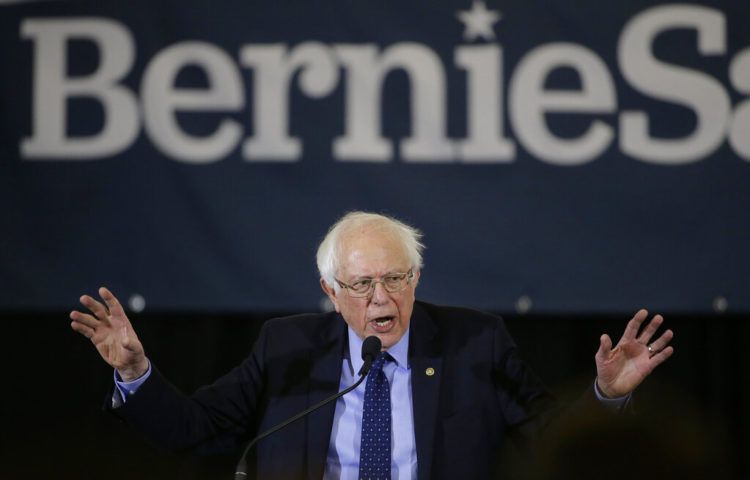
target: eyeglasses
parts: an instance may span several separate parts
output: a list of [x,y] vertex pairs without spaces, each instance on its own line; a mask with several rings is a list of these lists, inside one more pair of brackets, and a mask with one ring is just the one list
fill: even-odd
[[335,279],[341,288],[345,288],[351,297],[358,298],[370,296],[374,291],[376,284],[381,283],[386,291],[390,293],[396,293],[404,290],[414,277],[414,273],[411,268],[407,273],[391,273],[384,276],[379,280],[371,278],[365,278],[357,281],[351,284],[347,284],[337,279]]

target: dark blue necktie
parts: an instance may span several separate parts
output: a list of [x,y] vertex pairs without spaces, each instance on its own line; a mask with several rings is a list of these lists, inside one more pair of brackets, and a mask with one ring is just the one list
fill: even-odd
[[391,480],[391,416],[390,389],[388,381],[383,370],[384,363],[391,358],[389,354],[382,352],[373,363],[367,379],[363,409],[359,478],[361,480]]

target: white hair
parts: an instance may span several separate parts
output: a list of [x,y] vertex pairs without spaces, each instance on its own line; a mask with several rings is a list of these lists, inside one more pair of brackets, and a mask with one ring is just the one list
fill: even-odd
[[423,263],[422,253],[424,246],[420,241],[422,234],[419,230],[396,219],[386,215],[360,211],[353,211],[346,214],[331,226],[318,248],[316,257],[318,270],[322,279],[331,287],[338,288],[334,278],[341,262],[339,258],[341,241],[345,234],[354,230],[368,227],[394,234],[401,244],[408,257],[411,269],[415,271],[421,270]]

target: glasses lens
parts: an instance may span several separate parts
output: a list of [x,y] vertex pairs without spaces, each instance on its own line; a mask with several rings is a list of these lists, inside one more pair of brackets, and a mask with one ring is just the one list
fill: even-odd
[[407,273],[391,274],[384,277],[380,280],[366,279],[361,280],[349,285],[339,282],[342,286],[346,285],[347,290],[350,296],[355,297],[364,297],[370,295],[373,290],[373,287],[378,283],[382,283],[384,289],[390,293],[395,293],[404,289],[412,277],[411,271]]
[[393,275],[389,275],[383,278],[383,284],[386,290],[392,293],[399,291],[406,286],[406,282],[407,274],[395,274]]
[[364,279],[366,280],[361,280],[356,282],[351,285],[349,289],[350,293],[354,296],[364,296],[368,295],[370,290],[371,290],[372,280],[368,279]]

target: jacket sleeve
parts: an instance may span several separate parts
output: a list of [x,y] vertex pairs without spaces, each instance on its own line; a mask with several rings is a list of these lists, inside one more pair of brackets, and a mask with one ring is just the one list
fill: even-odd
[[144,384],[118,408],[113,408],[110,399],[104,407],[144,434],[150,442],[160,448],[176,451],[189,450],[201,453],[218,453],[230,451],[254,435],[257,428],[259,412],[263,407],[264,379],[264,356],[267,333],[264,325],[250,355],[238,366],[212,384],[200,388],[191,396],[185,395],[174,386],[155,368]]
[[528,453],[537,449],[541,437],[546,437],[555,433],[560,426],[584,417],[597,418],[604,420],[620,413],[630,411],[630,401],[625,401],[624,405],[613,407],[607,405],[598,399],[594,389],[594,382],[581,394],[577,400],[569,404],[562,404],[549,392],[527,364],[520,357],[516,347],[501,321],[498,325],[495,337],[496,363],[495,381],[499,399],[509,428],[508,434],[515,444]]
[[494,338],[494,381],[498,399],[508,428],[508,436],[515,444],[525,450],[531,446],[539,435],[561,411],[560,405],[529,366],[521,359],[516,346],[502,320],[497,320]]

